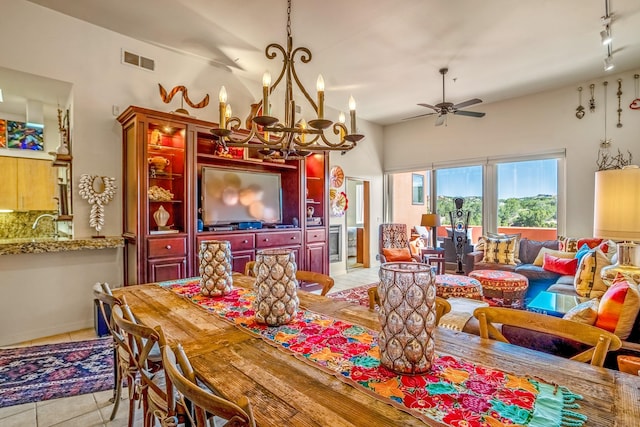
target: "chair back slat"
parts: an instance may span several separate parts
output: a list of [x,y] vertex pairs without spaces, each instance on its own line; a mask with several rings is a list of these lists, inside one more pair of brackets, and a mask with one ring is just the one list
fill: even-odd
[[551,334],[563,338],[572,340],[592,347],[572,357],[573,360],[590,363],[597,366],[603,366],[608,351],[618,350],[622,345],[621,340],[614,334],[594,326],[528,311],[499,307],[479,307],[474,312],[474,316],[479,320],[480,337],[489,338],[505,342],[509,342],[494,324],[498,324],[514,326],[532,331]]
[[206,414],[212,414],[229,421],[224,425],[233,426],[248,426],[255,427],[255,423],[249,402],[245,397],[237,404],[202,388],[183,374],[185,372],[194,372],[181,346],[177,346],[175,351],[166,344],[163,348],[163,361],[167,378],[167,383],[171,382],[172,386],[196,407],[196,427],[206,427]]

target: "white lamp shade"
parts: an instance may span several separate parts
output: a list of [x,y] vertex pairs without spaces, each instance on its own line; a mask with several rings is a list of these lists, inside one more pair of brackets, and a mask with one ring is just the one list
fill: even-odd
[[595,176],[594,219],[594,237],[615,240],[640,241],[640,168],[636,166],[628,166],[622,169],[598,171]]

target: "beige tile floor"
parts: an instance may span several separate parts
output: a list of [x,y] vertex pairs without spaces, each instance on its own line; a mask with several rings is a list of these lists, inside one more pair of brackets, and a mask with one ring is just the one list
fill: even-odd
[[[113,407],[109,400],[112,396],[112,390],[66,398],[57,399],[8,407],[0,409],[0,427],[95,427],[99,426],[120,427],[127,426],[128,416],[128,409],[127,390],[124,389],[118,412],[114,420],[108,421]],[[335,282],[332,292],[338,291],[378,281],[378,268],[366,269],[360,268],[351,270],[346,274],[334,276]],[[93,328],[43,338],[22,343],[10,347],[50,344],[96,338]],[[137,409],[134,427],[142,426],[141,409]]]

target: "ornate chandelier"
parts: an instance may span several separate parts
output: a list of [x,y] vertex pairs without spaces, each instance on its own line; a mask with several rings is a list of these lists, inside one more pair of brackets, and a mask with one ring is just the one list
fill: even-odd
[[[313,152],[324,151],[350,151],[365,135],[357,134],[356,121],[356,106],[353,97],[349,98],[350,120],[350,130],[346,127],[344,114],[340,112],[339,121],[334,123],[324,117],[324,80],[320,74],[317,80],[317,104],[301,83],[296,71],[294,59],[297,55],[302,63],[311,62],[312,54],[306,46],[293,49],[291,30],[291,0],[288,0],[287,15],[287,48],[275,43],[269,44],[264,51],[267,59],[275,59],[279,50],[283,57],[283,66],[275,83],[271,84],[271,76],[267,71],[263,76],[263,84],[262,99],[259,104],[252,105],[252,113],[247,121],[250,125],[249,133],[239,132],[241,121],[238,117],[231,117],[231,107],[227,102],[226,89],[222,86],[219,95],[219,127],[210,131],[219,138],[217,143],[225,147],[241,147],[258,148],[259,153],[266,156],[278,155],[287,158],[298,158],[307,156]],[[304,119],[296,120],[296,105],[294,99],[294,82],[316,114],[316,118],[307,123]],[[269,97],[282,80],[285,86],[284,113],[284,120],[270,116],[271,108]],[[329,127],[335,136],[327,135]],[[256,115],[262,107],[261,115]]]

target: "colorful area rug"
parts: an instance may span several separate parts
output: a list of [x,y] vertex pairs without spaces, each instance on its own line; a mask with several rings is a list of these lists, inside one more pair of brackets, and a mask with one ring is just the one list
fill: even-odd
[[431,419],[450,426],[482,427],[509,426],[580,427],[588,418],[575,410],[580,407],[575,401],[583,398],[564,387],[545,382],[540,379],[517,375],[466,361],[453,355],[437,354],[430,372],[423,375],[408,376],[398,375],[381,366],[377,337],[377,332],[307,310],[299,310],[293,321],[281,327],[271,327],[256,323],[253,308],[254,293],[250,290],[237,288],[224,297],[206,297],[201,294],[198,279],[185,279],[168,286],[171,290],[269,343],[331,374],[428,423]]
[[327,294],[327,297],[337,300],[342,301],[346,301],[362,305],[368,307],[369,305],[368,289],[378,285],[378,282],[356,287],[340,291]]
[[113,341],[111,337],[99,339],[58,344],[27,347],[0,350],[0,407],[4,407],[107,390],[113,388]]

